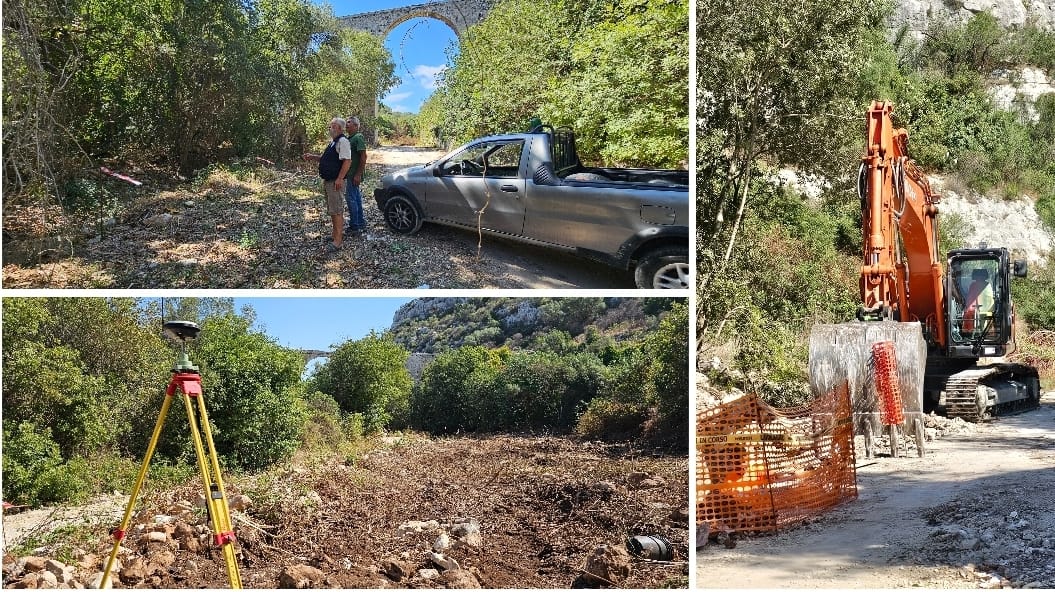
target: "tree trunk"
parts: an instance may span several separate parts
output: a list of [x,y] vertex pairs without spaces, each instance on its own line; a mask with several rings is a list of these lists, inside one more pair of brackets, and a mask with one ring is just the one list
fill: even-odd
[[749,170],[745,173],[742,181],[743,185],[736,218],[733,224],[731,235],[723,258],[721,267],[725,267],[730,259],[746,207],[749,189],[750,172]]

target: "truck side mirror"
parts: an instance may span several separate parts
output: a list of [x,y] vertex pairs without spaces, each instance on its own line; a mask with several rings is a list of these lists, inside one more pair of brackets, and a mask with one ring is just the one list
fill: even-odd
[[1026,260],[1013,260],[1013,275],[1017,277],[1023,278],[1027,278],[1028,269]]
[[437,177],[441,176],[440,172],[442,167],[442,163],[436,162],[432,167],[431,171],[433,175]]

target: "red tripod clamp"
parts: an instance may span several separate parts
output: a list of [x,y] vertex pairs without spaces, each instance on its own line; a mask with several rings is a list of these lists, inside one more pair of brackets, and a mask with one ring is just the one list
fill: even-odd
[[202,388],[200,375],[196,373],[186,372],[175,373],[168,386],[166,392],[166,396],[173,396],[177,389],[181,392],[193,397],[201,395],[203,391]]

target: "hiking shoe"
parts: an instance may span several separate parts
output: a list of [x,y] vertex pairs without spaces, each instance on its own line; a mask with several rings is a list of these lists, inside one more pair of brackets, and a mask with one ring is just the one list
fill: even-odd
[[327,253],[336,253],[342,249],[343,245],[337,245],[331,242],[327,245],[326,250]]

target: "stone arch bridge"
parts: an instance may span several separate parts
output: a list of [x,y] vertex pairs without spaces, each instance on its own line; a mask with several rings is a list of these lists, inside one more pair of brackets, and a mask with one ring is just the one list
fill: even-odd
[[430,2],[408,6],[351,15],[338,18],[342,25],[348,28],[372,33],[383,38],[396,27],[402,23],[413,18],[424,17],[439,20],[451,28],[460,38],[468,27],[482,21],[492,6],[493,0],[438,0]]
[[[408,357],[405,365],[413,380],[416,382],[420,379],[425,366],[432,361],[435,356],[434,354],[420,353],[411,353]],[[323,358],[330,358],[334,353],[330,351],[301,349],[297,350],[304,358],[306,364],[314,359]]]

